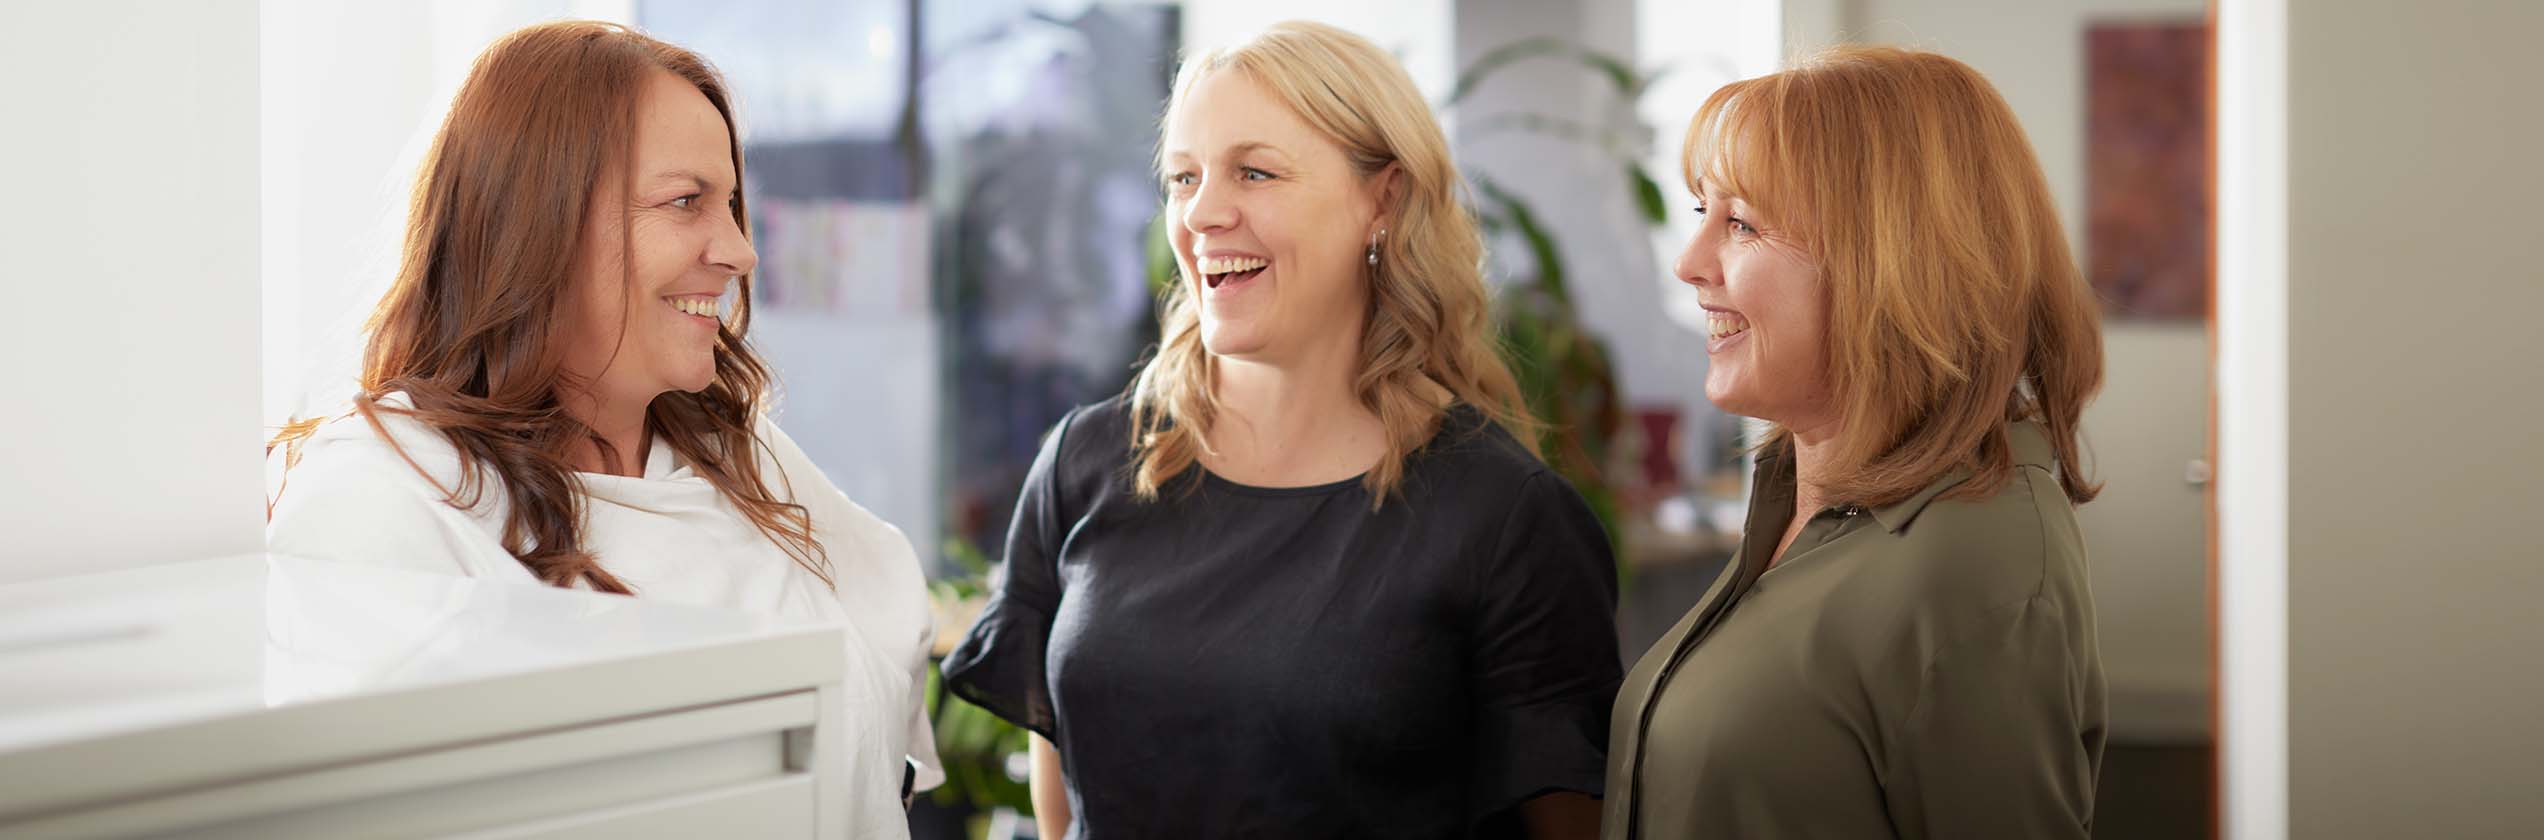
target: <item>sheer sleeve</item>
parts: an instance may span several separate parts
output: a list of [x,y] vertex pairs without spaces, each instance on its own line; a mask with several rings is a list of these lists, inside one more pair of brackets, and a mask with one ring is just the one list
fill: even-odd
[[1062,448],[1075,413],[1050,431],[1029,471],[1008,532],[1004,561],[995,577],[994,590],[981,615],[941,665],[947,687],[957,695],[1017,725],[1053,739],[1056,727],[1046,667],[1047,642],[1061,595],[1057,569],[1057,558],[1066,530],[1057,474]]
[[1504,523],[1497,552],[1480,587],[1481,596],[1471,666],[1475,679],[1477,745],[1470,793],[1479,819],[1541,795],[1562,790],[1602,796],[1610,709],[1623,674],[1613,622],[1617,595],[1614,559],[1603,528],[1581,497],[1557,475],[1542,471],[1528,480]]

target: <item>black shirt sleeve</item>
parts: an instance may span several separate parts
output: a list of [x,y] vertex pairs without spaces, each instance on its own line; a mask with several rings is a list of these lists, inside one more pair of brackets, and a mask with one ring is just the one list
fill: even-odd
[[1004,557],[991,598],[960,644],[941,663],[945,684],[957,695],[1012,723],[1057,741],[1056,724],[1047,672],[1048,640],[1061,595],[1056,563],[1067,524],[1063,520],[1058,475],[1063,444],[1076,413],[1060,421],[1047,436],[1028,473],[1008,533]]
[[1615,562],[1602,526],[1580,496],[1560,476],[1541,470],[1528,479],[1506,520],[1486,576],[1478,585],[1479,599],[1470,666],[1475,682],[1477,742],[1471,792],[1478,818],[1504,811],[1537,796],[1562,790],[1603,795],[1609,713],[1623,674],[1613,622],[1617,598]]

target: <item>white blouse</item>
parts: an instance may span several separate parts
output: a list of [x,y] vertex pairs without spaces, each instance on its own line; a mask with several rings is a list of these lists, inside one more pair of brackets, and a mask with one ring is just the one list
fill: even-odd
[[[762,477],[776,498],[806,507],[817,539],[826,549],[836,589],[797,563],[658,438],[651,444],[641,479],[583,472],[577,476],[589,495],[582,539],[604,567],[641,597],[843,624],[848,630],[845,727],[851,836],[906,838],[906,818],[898,798],[906,761],[915,764],[917,788],[931,788],[943,780],[924,706],[924,671],[934,630],[925,581],[910,543],[898,530],[851,501],[773,424],[760,422]],[[281,471],[279,451],[269,466],[267,547],[275,553],[385,564],[419,570],[537,584],[537,580],[500,543],[508,503],[500,481],[485,481],[482,500],[469,510],[456,509],[357,413],[327,420],[301,445],[298,464]],[[461,454],[446,438],[410,417],[384,411],[375,413],[402,449],[443,487],[458,488]],[[383,406],[411,407],[403,392],[382,397]]]

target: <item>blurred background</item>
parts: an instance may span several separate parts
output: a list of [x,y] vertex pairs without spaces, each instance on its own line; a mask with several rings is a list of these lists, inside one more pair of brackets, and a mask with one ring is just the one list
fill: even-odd
[[[1619,544],[1622,648],[1635,657],[1703,593],[1736,544],[1743,496],[1739,424],[1703,401],[1702,317],[1667,267],[1693,224],[1676,166],[1685,122],[1714,88],[1839,42],[1883,42],[1940,50],[1988,74],[2026,125],[2086,272],[2106,303],[2107,384],[2084,429],[2105,495],[2084,509],[2114,722],[2098,837],[2518,836],[2510,799],[2534,792],[2536,633],[2522,617],[2544,553],[2512,535],[2517,514],[2543,497],[2544,448],[2522,418],[2544,405],[2526,311],[2544,303],[2532,234],[2540,60],[2517,39],[2544,28],[2544,5],[2456,0],[2422,5],[2156,0],[1524,0],[1053,2],[1021,0],[477,0],[425,3],[224,0],[199,4],[11,2],[1,48],[30,88],[0,141],[22,187],[4,226],[17,300],[50,304],[8,339],[24,383],[10,395],[0,583],[260,549],[259,443],[273,425],[339,404],[350,387],[362,318],[388,282],[413,169],[470,62],[494,37],[560,16],[620,21],[704,53],[736,91],[761,266],[753,338],[781,379],[777,418],[839,487],[909,535],[936,578],[948,641],[967,622],[1040,435],[1069,408],[1118,393],[1153,334],[1156,123],[1178,56],[1295,16],[1338,23],[1396,52],[1442,117],[1488,234],[1501,318],[1534,405],[1560,425],[1549,456],[1593,501]],[[914,816],[928,837],[1028,833],[1017,732],[958,703],[937,710],[953,781]]]

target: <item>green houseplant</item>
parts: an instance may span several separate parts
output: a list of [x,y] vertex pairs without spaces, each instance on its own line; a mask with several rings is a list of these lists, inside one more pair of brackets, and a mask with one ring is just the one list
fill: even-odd
[[[1529,258],[1529,274],[1514,278],[1499,297],[1497,314],[1513,369],[1533,413],[1548,425],[1541,444],[1549,463],[1583,496],[1615,542],[1624,534],[1616,486],[1605,473],[1612,443],[1624,421],[1624,411],[1607,346],[1582,325],[1571,291],[1560,244],[1528,199],[1503,186],[1489,172],[1469,166],[1464,174],[1475,189],[1469,208],[1489,236],[1515,235]],[[1655,228],[1666,222],[1665,196],[1645,169],[1639,152],[1648,133],[1642,125],[1605,127],[1538,113],[1508,112],[1476,117],[1461,132],[1469,139],[1509,131],[1556,137],[1589,146],[1611,159],[1645,224]],[[1575,64],[1605,82],[1620,105],[1631,106],[1659,74],[1639,71],[1623,60],[1551,37],[1520,40],[1488,51],[1461,72],[1438,109],[1454,114],[1488,78],[1511,66],[1536,58]],[[1646,248],[1646,230],[1634,230],[1613,246]],[[1630,565],[1618,564],[1620,577],[1630,574]]]
[[[935,804],[979,816],[1003,807],[1030,818],[1033,810],[1029,787],[1009,774],[1010,760],[1028,749],[1027,732],[982,708],[959,700],[944,686],[937,662],[927,665],[925,696],[946,781],[928,794]],[[931,595],[941,613],[965,615],[987,598],[991,563],[970,541],[956,537],[947,539],[942,552],[964,570],[930,582]]]

